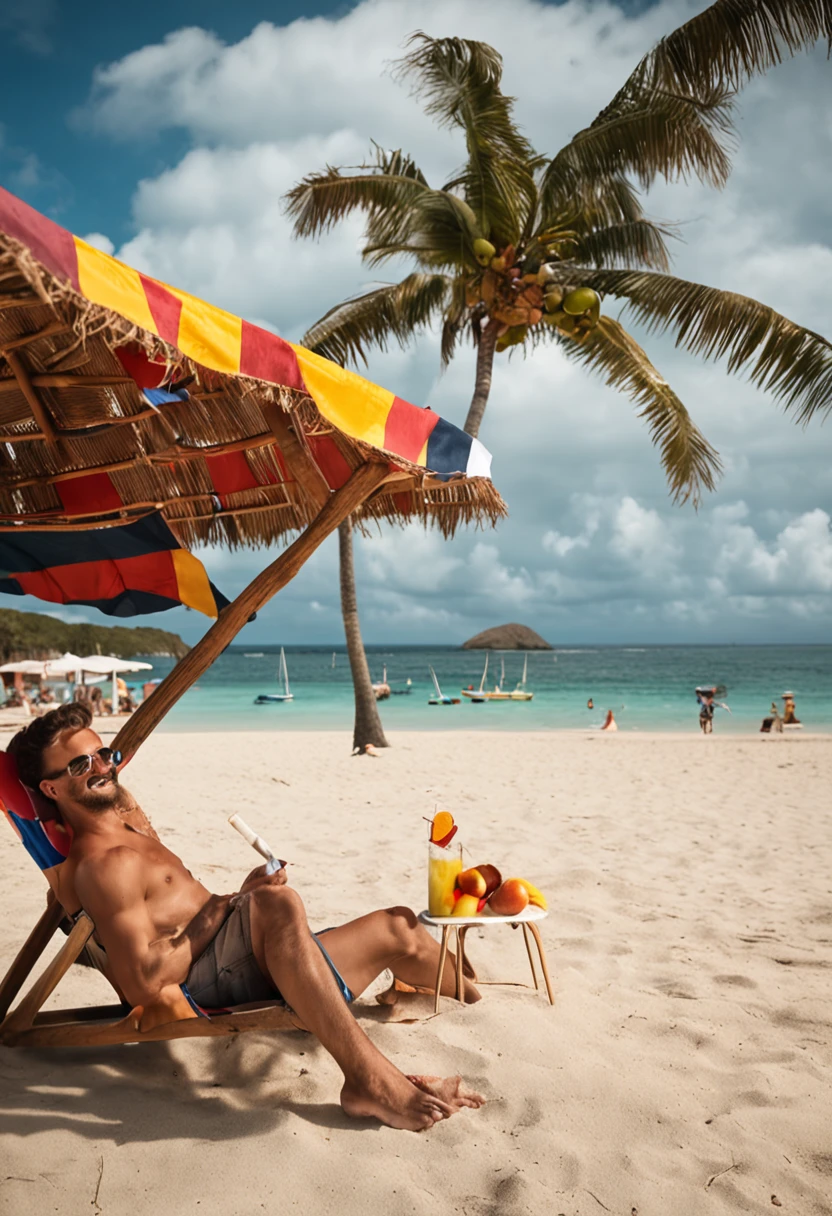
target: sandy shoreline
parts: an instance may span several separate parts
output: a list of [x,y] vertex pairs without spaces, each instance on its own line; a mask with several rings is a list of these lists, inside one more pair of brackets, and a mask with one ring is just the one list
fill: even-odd
[[[425,906],[424,816],[438,803],[454,811],[473,862],[487,860],[537,883],[550,897],[552,913],[542,927],[556,990],[555,1008],[528,989],[489,987],[481,1004],[464,1010],[447,1001],[439,1018],[387,1025],[369,1002],[356,1011],[375,1041],[404,1070],[459,1071],[490,1097],[489,1105],[419,1136],[351,1124],[337,1108],[338,1070],[313,1040],[292,1034],[49,1054],[0,1049],[3,1100],[0,1214],[33,1211],[227,1214],[279,1209],[310,1213],[441,1212],[643,1216],[774,1211],[832,1214],[832,1103],[828,1078],[832,1052],[832,838],[828,791],[832,736],[783,737],[577,732],[415,732],[396,736],[380,759],[351,759],[346,734],[290,732],[283,734],[156,734],[124,774],[165,841],[215,890],[231,890],[256,860],[224,822],[236,809],[294,863],[291,874],[316,928],[392,903]],[[7,828],[0,835],[3,882],[0,966],[4,971],[43,906],[43,882]],[[506,928],[469,936],[472,958],[484,976],[527,980],[523,940]],[[108,998],[104,982],[76,968],[60,993],[60,1005]]]

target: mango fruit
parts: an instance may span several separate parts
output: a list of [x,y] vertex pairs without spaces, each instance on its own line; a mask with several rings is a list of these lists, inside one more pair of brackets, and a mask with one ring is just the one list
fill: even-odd
[[498,869],[494,866],[490,864],[482,864],[475,867],[485,880],[486,884],[486,894],[489,895],[499,887],[502,881],[502,877]]
[[548,906],[546,898],[538,888],[525,879],[516,880],[521,882],[528,892],[529,899],[529,903],[544,910],[548,910]]
[[523,882],[518,879],[510,879],[503,882],[499,888],[492,894],[489,900],[489,908],[495,914],[501,916],[509,916],[516,915],[523,911],[529,902],[529,894]]
[[475,895],[461,894],[459,898],[456,902],[451,915],[455,917],[466,917],[478,915],[479,909],[479,900]]
[[475,867],[461,872],[457,877],[456,882],[460,890],[466,895],[470,895],[480,899],[487,894],[487,885],[485,877]]

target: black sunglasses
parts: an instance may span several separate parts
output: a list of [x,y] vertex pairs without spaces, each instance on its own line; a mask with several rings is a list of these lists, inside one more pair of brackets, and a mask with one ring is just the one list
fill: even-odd
[[119,750],[115,750],[108,747],[102,747],[93,753],[77,755],[71,759],[66,768],[46,775],[44,779],[53,780],[66,774],[72,777],[80,777],[90,772],[93,767],[96,758],[100,759],[104,764],[118,766],[122,759],[122,754]]

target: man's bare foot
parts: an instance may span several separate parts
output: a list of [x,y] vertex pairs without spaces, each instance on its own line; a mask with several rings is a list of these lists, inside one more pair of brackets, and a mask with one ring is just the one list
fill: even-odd
[[464,1107],[478,1110],[486,1101],[484,1096],[474,1091],[464,1089],[461,1076],[442,1078],[433,1076],[415,1075],[408,1075],[407,1079],[424,1092],[431,1095],[452,1107],[456,1111]]
[[458,1110],[436,1094],[416,1085],[392,1067],[388,1076],[370,1078],[365,1086],[352,1085],[346,1081],[341,1092],[341,1106],[348,1115],[355,1118],[375,1118],[388,1126],[404,1130],[421,1131],[432,1127],[435,1123],[451,1116]]

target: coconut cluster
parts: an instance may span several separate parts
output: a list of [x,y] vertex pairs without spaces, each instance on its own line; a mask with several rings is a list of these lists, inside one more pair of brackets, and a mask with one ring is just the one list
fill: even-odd
[[600,297],[592,288],[582,286],[572,287],[554,283],[555,269],[545,263],[535,272],[524,273],[515,263],[515,248],[509,245],[499,253],[490,241],[480,237],[473,244],[476,260],[484,270],[468,283],[467,300],[469,308],[484,304],[490,315],[502,323],[496,346],[498,352],[524,341],[530,327],[542,322],[575,340],[583,343],[599,322],[601,302]]

